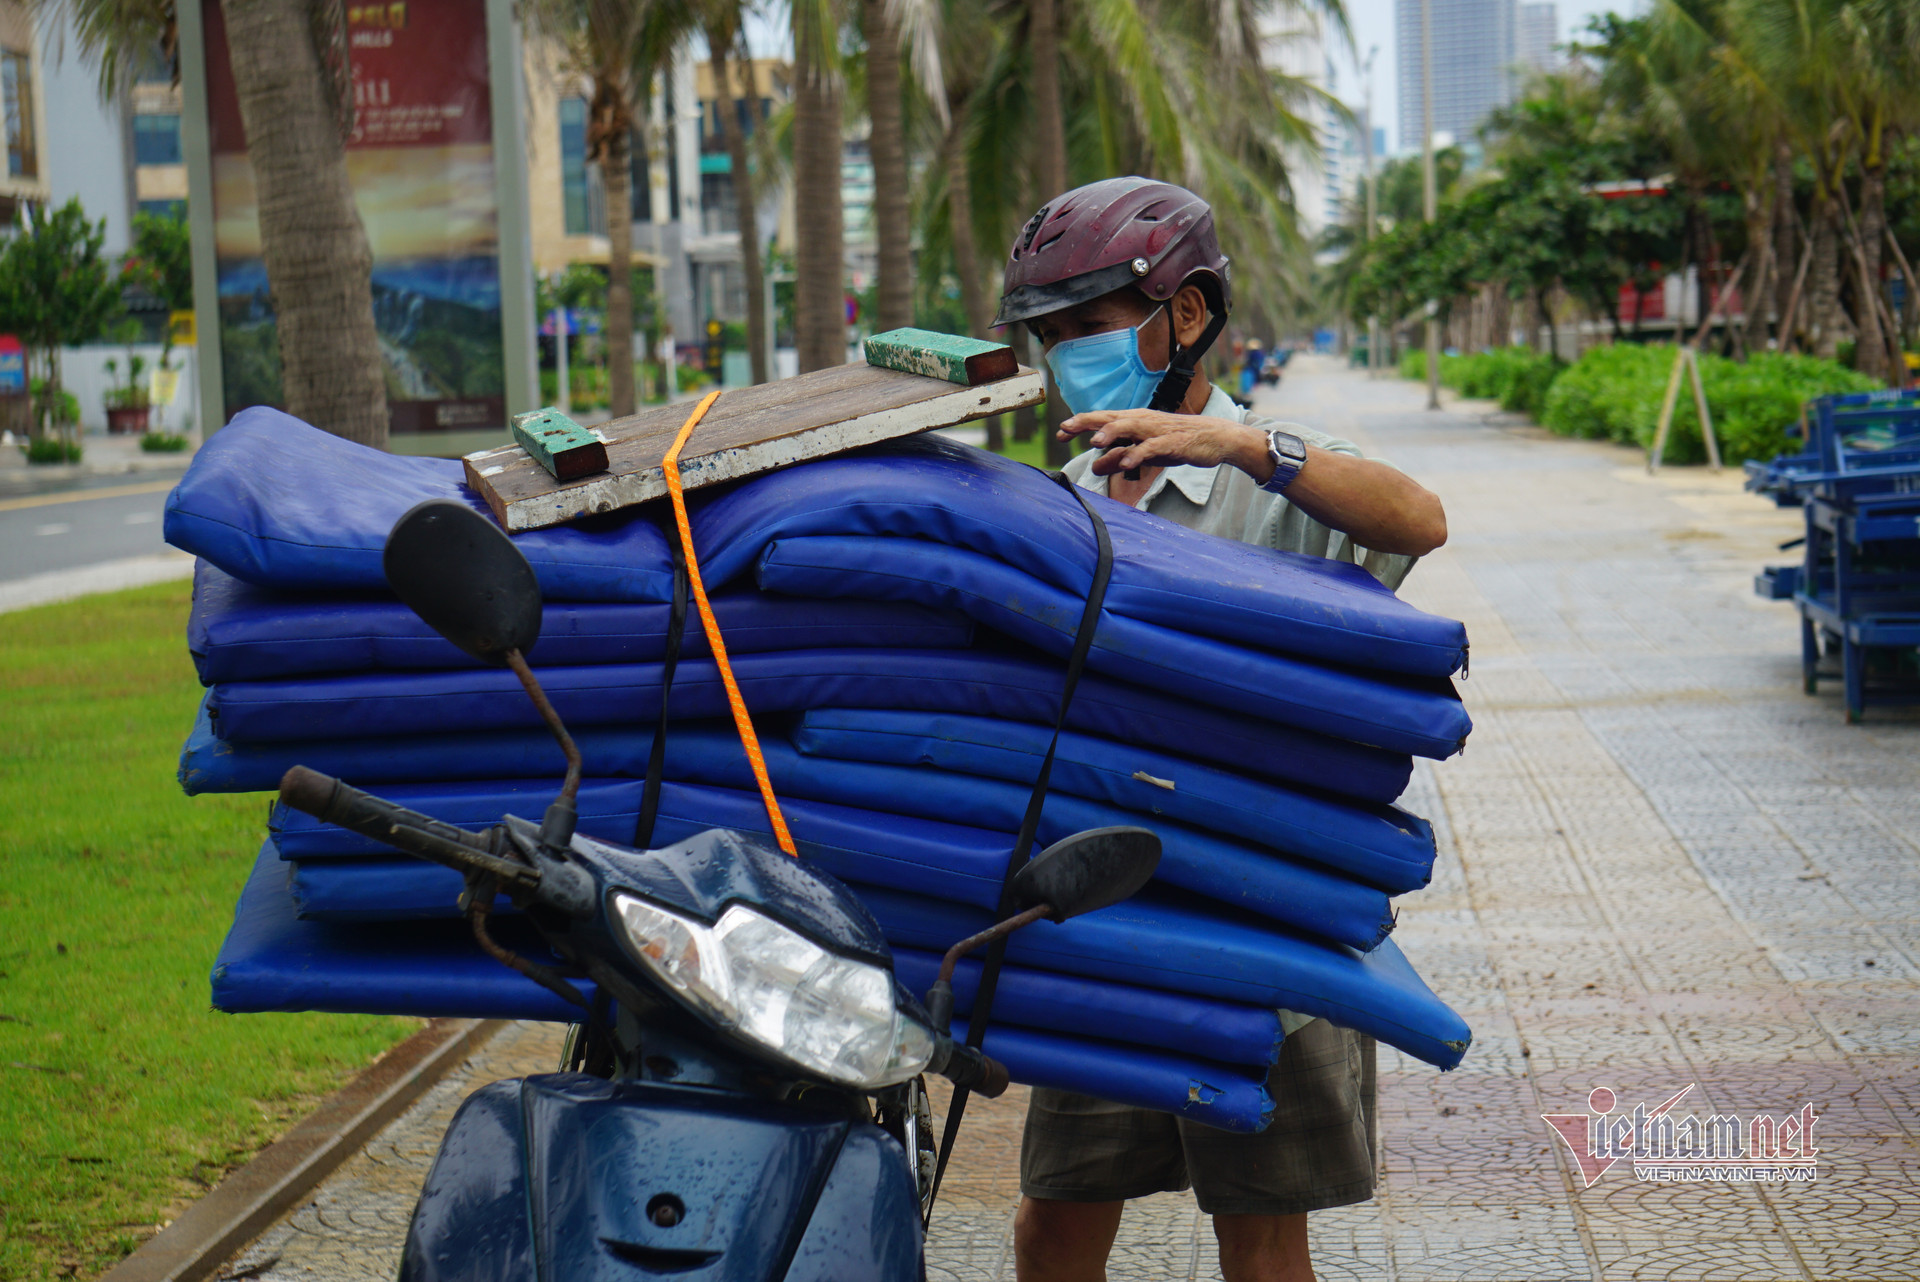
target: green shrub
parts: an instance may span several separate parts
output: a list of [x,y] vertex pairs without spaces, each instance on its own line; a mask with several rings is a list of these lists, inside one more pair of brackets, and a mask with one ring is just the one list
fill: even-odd
[[32,439],[27,450],[27,458],[30,463],[40,464],[75,463],[81,461],[83,450],[79,442],[68,442],[49,435]]
[[171,453],[184,451],[189,443],[186,436],[157,430],[151,430],[142,434],[140,448],[146,453]]
[[1402,378],[1415,381],[1423,381],[1426,377],[1426,360],[1424,348],[1409,348],[1402,356],[1399,363],[1399,374]]
[[[1748,458],[1769,458],[1788,448],[1786,429],[1797,421],[1801,406],[1810,398],[1827,393],[1870,390],[1879,384],[1832,361],[1797,355],[1760,353],[1743,364],[1712,356],[1699,357],[1701,379],[1723,459],[1732,464]],[[1555,378],[1544,398],[1541,423],[1562,435],[1612,440],[1645,449],[1651,446],[1676,350],[1672,345],[1615,345],[1593,348]],[[1690,383],[1684,376],[1663,462],[1703,461],[1705,452]]]
[[1507,412],[1521,413],[1538,420],[1543,411],[1547,395],[1565,366],[1552,357],[1535,356],[1531,362],[1517,367],[1510,382],[1499,396],[1500,407]]
[[1524,347],[1507,347],[1457,356],[1442,358],[1442,381],[1465,397],[1496,400],[1508,411],[1536,412],[1541,398],[1557,372],[1559,366],[1552,359]]

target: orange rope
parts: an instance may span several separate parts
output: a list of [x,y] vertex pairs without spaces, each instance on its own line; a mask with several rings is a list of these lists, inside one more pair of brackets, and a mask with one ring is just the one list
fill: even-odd
[[662,465],[686,561],[689,581],[710,647],[724,685],[732,715],[759,789],[776,840],[783,851],[797,857],[797,849],[773,791],[758,738],[735,679],[719,627],[712,610],[697,563],[678,462],[679,454],[692,432],[721,393],[716,389],[701,400],[690,414],[664,458]]

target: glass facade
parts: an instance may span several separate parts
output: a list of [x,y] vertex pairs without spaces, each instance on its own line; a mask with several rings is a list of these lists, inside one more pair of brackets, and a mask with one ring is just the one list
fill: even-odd
[[589,163],[587,156],[587,131],[588,103],[584,98],[573,97],[560,100],[559,114],[561,175],[566,235],[604,234],[606,229],[603,191],[597,167]]
[[30,54],[13,50],[0,50],[0,98],[3,102],[9,177],[37,178],[37,157],[34,139],[33,85]]
[[180,132],[180,117],[176,114],[140,114],[133,118],[135,160],[137,165],[174,165],[183,163]]

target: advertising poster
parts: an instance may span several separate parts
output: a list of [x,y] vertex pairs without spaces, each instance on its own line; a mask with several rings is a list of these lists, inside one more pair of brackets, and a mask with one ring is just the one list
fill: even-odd
[[[349,43],[356,111],[347,151],[349,175],[372,252],[372,293],[384,367],[392,432],[407,434],[505,425],[503,349],[485,7],[479,0],[404,0],[364,5],[347,0]],[[218,0],[203,0],[225,418],[251,405],[282,403],[277,335],[261,253],[255,189]]]

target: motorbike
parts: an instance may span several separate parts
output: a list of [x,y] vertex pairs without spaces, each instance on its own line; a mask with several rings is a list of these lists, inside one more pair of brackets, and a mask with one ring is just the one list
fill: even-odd
[[[498,526],[467,505],[438,499],[412,508],[392,529],[383,555],[388,584],[423,620],[471,656],[513,669],[567,758],[564,785],[539,822],[510,814],[482,833],[447,824],[298,765],[285,774],[279,796],[289,806],[465,874],[461,906],[482,949],[582,1009],[560,1071],[493,1083],[471,1094],[448,1126],[410,1222],[399,1275],[403,1282],[688,1279],[838,1282],[924,1278],[924,1228],[936,1182],[926,1073],[992,1098],[1009,1086],[1005,1067],[952,1034],[952,973],[959,958],[1044,919],[1059,921],[1128,899],[1153,876],[1161,846],[1151,831],[1126,826],[1085,831],[1048,847],[1008,882],[1006,918],[952,947],[924,1004],[893,977],[891,954],[876,922],[844,884],[748,833],[716,829],[659,849],[634,849],[575,833],[581,756],[524,658],[540,632],[541,598],[531,566]],[[505,895],[552,953],[540,960],[502,946],[488,923],[498,896]]]

